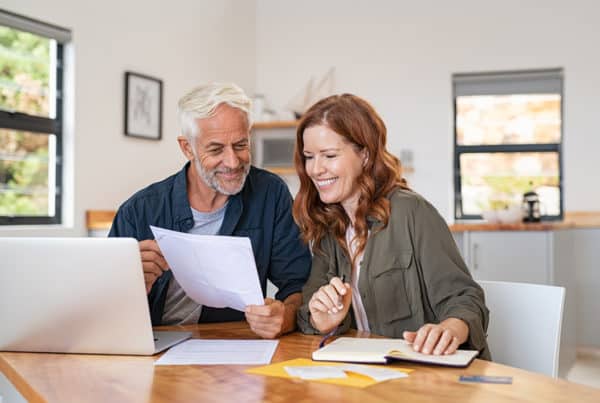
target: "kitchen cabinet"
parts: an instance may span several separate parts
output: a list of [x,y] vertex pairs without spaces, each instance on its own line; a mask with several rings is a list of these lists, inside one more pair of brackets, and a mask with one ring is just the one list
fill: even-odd
[[576,274],[578,295],[577,312],[577,341],[580,346],[595,349],[600,349],[600,321],[598,321],[600,305],[600,227],[573,230],[573,242],[574,252],[568,261],[563,263]]
[[552,233],[548,231],[491,231],[487,232],[463,232],[463,255],[473,277],[477,280],[524,282],[543,284],[550,284],[552,276],[549,271],[550,267],[551,252],[549,248],[551,241]]
[[254,166],[268,170],[280,176],[286,183],[292,195],[295,196],[299,188],[299,182],[294,165],[294,150],[297,121],[273,121],[269,122],[257,122],[253,125],[251,138],[252,162]]

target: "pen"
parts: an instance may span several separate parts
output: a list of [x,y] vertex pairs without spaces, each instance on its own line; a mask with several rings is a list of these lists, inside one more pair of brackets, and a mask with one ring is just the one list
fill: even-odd
[[[337,309],[343,309],[343,305],[342,298],[339,294],[338,296],[338,300],[336,306],[337,304]],[[345,274],[342,274],[340,277],[342,283],[345,283]],[[337,313],[338,312],[334,310],[333,313]]]
[[338,330],[338,326],[336,326],[336,327],[326,334],[321,340],[319,344],[319,348],[321,348],[325,346],[326,341],[336,334],[337,330]]

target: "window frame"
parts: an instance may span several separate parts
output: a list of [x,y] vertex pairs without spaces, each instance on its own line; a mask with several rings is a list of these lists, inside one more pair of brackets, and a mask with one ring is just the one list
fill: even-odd
[[37,225],[44,225],[63,224],[63,185],[64,163],[63,159],[64,151],[63,145],[64,141],[63,129],[64,125],[64,73],[65,69],[64,46],[72,38],[69,30],[16,14],[0,9],[0,24],[7,27],[45,37],[56,41],[56,57],[55,66],[56,82],[55,97],[49,101],[55,103],[55,117],[51,118],[32,115],[25,113],[0,109],[0,128],[14,130],[31,132],[35,134],[48,135],[55,135],[56,139],[55,170],[54,198],[55,212],[54,216],[0,215],[0,226]]
[[[453,172],[454,180],[454,219],[459,220],[482,220],[482,215],[463,214],[462,205],[461,169],[460,158],[462,154],[477,153],[509,153],[532,152],[557,152],[558,159],[559,215],[541,215],[541,221],[560,221],[564,218],[563,167],[563,156],[562,147],[564,140],[564,78],[562,69],[550,69],[546,70],[529,70],[502,72],[463,74],[453,74],[452,79],[453,113],[453,134],[454,156]],[[459,145],[457,129],[457,103],[456,78],[468,76],[478,77],[507,75],[508,76],[531,75],[538,73],[544,73],[556,74],[560,81],[559,89],[561,122],[560,129],[560,143],[534,143],[512,144],[474,145]],[[512,95],[520,94],[518,91],[505,94],[490,93],[489,95]]]

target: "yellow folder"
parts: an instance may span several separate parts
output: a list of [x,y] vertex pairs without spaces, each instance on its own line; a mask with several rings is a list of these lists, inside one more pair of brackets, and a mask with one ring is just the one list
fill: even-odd
[[[291,379],[300,379],[289,376],[284,367],[299,366],[340,366],[345,364],[337,362],[316,362],[309,359],[295,359],[276,363],[265,366],[247,369],[245,372],[253,374],[279,377]],[[363,388],[379,383],[375,380],[366,376],[351,372],[346,372],[347,378],[334,378],[318,379],[314,381],[348,386]],[[384,368],[401,372],[408,374],[413,371],[411,369],[403,368],[389,365]]]

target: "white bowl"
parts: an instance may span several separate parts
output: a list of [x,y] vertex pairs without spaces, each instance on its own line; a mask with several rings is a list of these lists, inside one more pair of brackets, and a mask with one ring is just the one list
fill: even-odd
[[521,206],[517,205],[513,205],[503,210],[497,210],[496,212],[498,220],[502,223],[514,223],[522,221],[522,215]]

